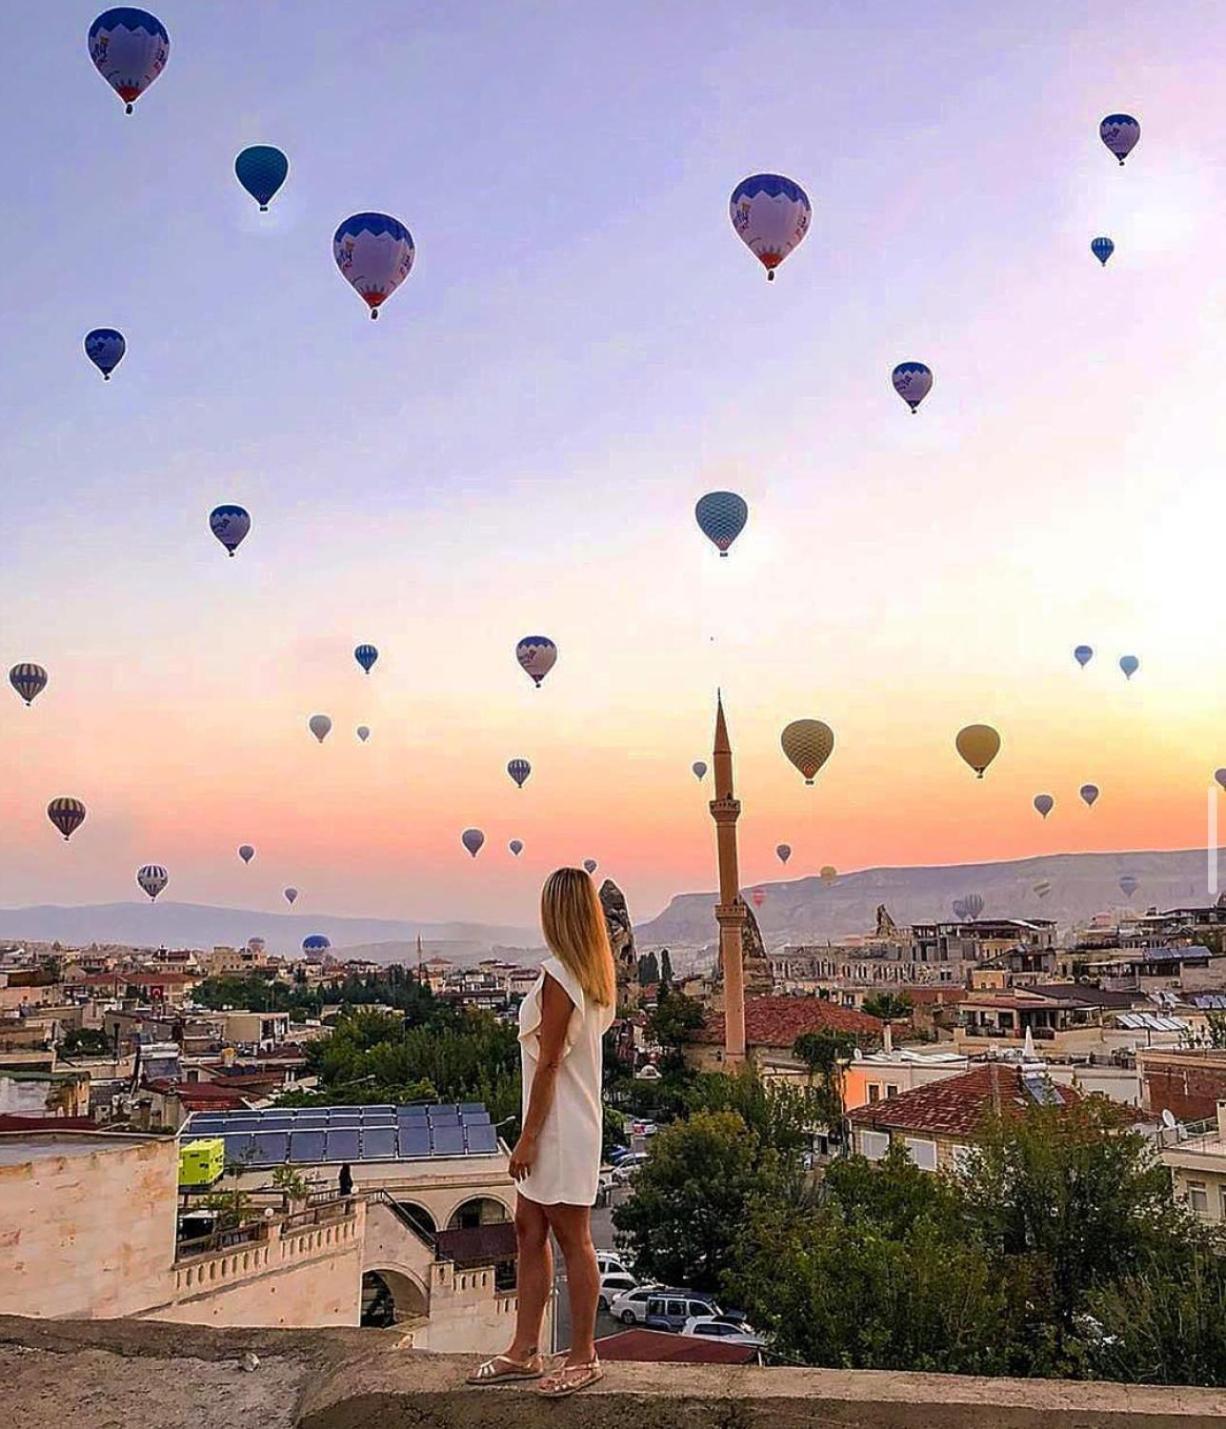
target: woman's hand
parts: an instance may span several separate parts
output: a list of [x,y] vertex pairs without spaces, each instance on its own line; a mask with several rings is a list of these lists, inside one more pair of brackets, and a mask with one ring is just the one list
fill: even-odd
[[528,1176],[536,1159],[537,1153],[537,1137],[525,1132],[519,1138],[511,1154],[509,1166],[509,1172],[513,1180],[518,1183]]

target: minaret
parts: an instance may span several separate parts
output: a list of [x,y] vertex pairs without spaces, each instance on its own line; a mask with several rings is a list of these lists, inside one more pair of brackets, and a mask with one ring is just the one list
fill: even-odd
[[743,932],[747,910],[740,898],[736,826],[742,806],[734,796],[732,757],[721,699],[717,697],[717,709],[713,754],[715,797],[709,806],[716,825],[719,880],[719,893],[715,913],[719,928],[720,958],[724,989],[725,1039],[725,1060],[733,1064],[743,1062],[745,1055],[745,1023],[743,957]]

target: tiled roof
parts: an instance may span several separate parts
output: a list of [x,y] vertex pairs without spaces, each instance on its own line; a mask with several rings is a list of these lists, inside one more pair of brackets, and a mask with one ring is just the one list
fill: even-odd
[[[848,1119],[857,1125],[871,1129],[924,1132],[936,1135],[966,1138],[974,1136],[995,1113],[1006,1119],[1015,1118],[1037,1103],[1024,1084],[1019,1066],[990,1062],[965,1073],[851,1110]],[[1060,1105],[1068,1106],[1082,1100],[1079,1092],[1038,1079]]]
[[[879,1019],[812,997],[771,996],[747,999],[745,1005],[746,1045],[790,1049],[798,1036],[804,1033],[828,1030],[851,1032],[866,1040],[880,1039],[883,1025]],[[705,1026],[693,1033],[692,1041],[705,1044],[722,1044],[726,1038],[724,1013],[708,1013]]]

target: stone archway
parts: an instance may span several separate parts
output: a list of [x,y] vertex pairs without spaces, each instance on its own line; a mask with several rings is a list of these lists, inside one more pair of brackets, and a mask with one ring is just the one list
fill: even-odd
[[428,1297],[424,1288],[412,1275],[390,1267],[380,1266],[363,1272],[360,1322],[363,1327],[385,1328],[402,1321],[428,1316]]
[[513,1219],[513,1212],[501,1199],[491,1196],[477,1196],[467,1198],[456,1205],[447,1219],[446,1226],[448,1230],[473,1228],[481,1225],[503,1223]]
[[428,1239],[437,1232],[438,1227],[434,1214],[424,1205],[418,1202],[396,1197],[398,1207],[412,1222],[422,1235]]

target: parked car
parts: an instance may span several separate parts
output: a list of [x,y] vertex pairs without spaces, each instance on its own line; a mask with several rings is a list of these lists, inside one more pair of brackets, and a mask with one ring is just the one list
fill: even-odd
[[660,1293],[661,1286],[645,1285],[612,1297],[609,1307],[610,1314],[624,1325],[642,1324],[645,1320],[649,1301]]
[[637,1286],[637,1282],[629,1265],[623,1256],[618,1251],[596,1249],[596,1256],[598,1269],[601,1276],[620,1274],[631,1278]]
[[635,1290],[639,1284],[634,1277],[623,1271],[613,1273],[602,1273],[598,1298],[598,1309],[608,1311],[612,1300],[622,1294]]
[[658,1291],[648,1299],[646,1316],[644,1322],[647,1328],[663,1330],[679,1333],[689,1319],[696,1318],[714,1318],[723,1314],[713,1298],[702,1292],[696,1292],[684,1289]]
[[646,1162],[648,1157],[646,1152],[635,1152],[622,1159],[611,1173],[615,1183],[623,1185],[633,1178]]
[[634,1136],[650,1137],[655,1135],[659,1128],[655,1122],[647,1120],[636,1120],[631,1123],[631,1131]]
[[687,1319],[680,1331],[682,1335],[721,1340],[725,1343],[745,1345],[762,1348],[766,1341],[746,1323],[734,1323],[723,1317],[698,1316]]
[[610,1165],[615,1166],[627,1156],[631,1154],[631,1149],[627,1146],[618,1144],[611,1147],[607,1155],[604,1159]]

